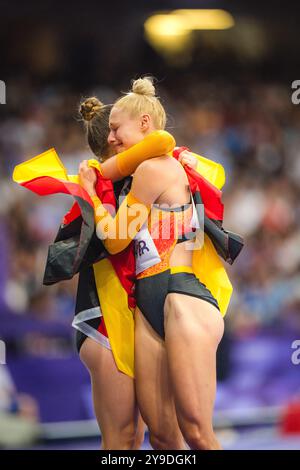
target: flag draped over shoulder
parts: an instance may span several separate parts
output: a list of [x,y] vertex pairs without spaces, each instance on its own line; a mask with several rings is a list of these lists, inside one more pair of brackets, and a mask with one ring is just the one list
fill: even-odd
[[[197,167],[197,171],[192,168],[188,165],[184,166],[196,206],[198,211],[200,203],[204,205],[204,240],[201,249],[195,249],[193,253],[193,270],[201,282],[206,285],[218,302],[222,316],[226,314],[232,293],[233,288],[222,262],[220,256],[229,263],[232,264],[240,252],[243,246],[243,239],[237,234],[224,230],[222,226],[223,220],[224,207],[221,200],[222,194],[221,190],[225,182],[225,173],[222,165],[192,152],[198,161]],[[181,147],[173,151],[173,156],[178,159],[180,152],[187,148]],[[200,220],[202,214],[198,214]]]
[[[93,265],[96,287],[99,299],[101,303],[100,307],[106,327],[112,350],[118,369],[130,376],[134,377],[134,327],[133,310],[135,306],[135,301],[133,293],[135,267],[134,252],[132,243],[121,253],[112,256],[107,253],[101,241],[95,236],[94,211],[94,206],[87,192],[80,186],[78,175],[68,175],[55,150],[52,149],[16,166],[13,175],[14,181],[39,195],[44,196],[59,193],[70,194],[76,201],[69,212],[65,215],[54,243],[49,248],[44,278],[44,284],[49,285],[64,279],[71,279],[83,266]],[[96,192],[101,201],[113,208],[116,206],[112,181],[102,177],[99,164],[96,160],[89,161],[97,172],[97,179]]]
[[[112,256],[106,251],[101,241],[96,236],[95,231],[93,202],[86,191],[80,186],[78,175],[68,175],[54,148],[15,167],[13,178],[15,182],[42,196],[58,193],[71,194],[75,201],[71,209],[64,217],[55,241],[49,248],[44,278],[44,285],[71,278],[84,267],[93,266],[96,286],[101,308],[113,353],[118,369],[130,376],[134,377],[134,327],[133,310],[135,306],[134,291],[134,282],[135,264],[133,242],[121,253]],[[217,300],[222,314],[226,313],[233,289],[220,257],[232,264],[243,247],[243,239],[238,235],[224,230],[222,226],[224,208],[221,199],[222,194],[221,189],[225,182],[225,172],[221,165],[201,156],[194,154],[198,160],[197,172],[186,164],[185,168],[195,203],[204,205],[204,242],[201,248],[193,251],[193,270],[201,282],[205,284]],[[113,183],[101,174],[99,163],[95,160],[90,160],[90,164],[97,170],[96,192],[102,203],[109,204],[112,209],[116,207]],[[180,149],[172,153],[177,159]]]

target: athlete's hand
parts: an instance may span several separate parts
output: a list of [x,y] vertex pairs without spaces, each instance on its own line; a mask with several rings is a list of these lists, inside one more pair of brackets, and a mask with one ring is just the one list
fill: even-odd
[[185,150],[181,152],[178,159],[180,163],[184,166],[186,163],[194,169],[196,169],[198,160],[197,159],[192,153],[186,150]]
[[79,168],[79,178],[81,186],[86,190],[91,197],[96,195],[95,187],[97,179],[97,177],[96,172],[94,168],[89,167],[88,162],[88,160],[85,160],[80,163]]

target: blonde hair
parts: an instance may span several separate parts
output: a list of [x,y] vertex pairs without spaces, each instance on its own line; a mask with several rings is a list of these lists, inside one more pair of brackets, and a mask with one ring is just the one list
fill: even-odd
[[153,120],[153,123],[156,129],[164,129],[166,125],[166,114],[159,98],[155,94],[155,89],[152,77],[144,77],[133,81],[131,91],[126,94],[115,102],[114,106],[130,113],[131,116],[135,117],[145,113],[149,114]]

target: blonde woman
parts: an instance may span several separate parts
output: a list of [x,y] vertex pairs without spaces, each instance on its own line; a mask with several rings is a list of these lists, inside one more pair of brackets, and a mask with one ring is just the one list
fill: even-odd
[[[135,237],[137,274],[136,289],[137,308],[135,314],[135,371],[137,398],[141,413],[151,433],[151,443],[154,448],[166,448],[183,449],[185,440],[191,449],[221,449],[213,430],[212,418],[216,389],[216,351],[224,330],[224,324],[217,301],[206,287],[197,278],[193,272],[192,263],[193,252],[190,248],[193,241],[189,238],[193,209],[191,203],[191,194],[186,174],[180,163],[167,155],[142,162],[134,173],[131,189],[121,205],[115,218],[110,217],[95,193],[96,176],[94,170],[83,164],[80,171],[82,183],[94,202],[98,236],[102,239],[107,250],[111,253],[122,252]],[[140,141],[147,135],[157,129],[164,129],[166,121],[165,111],[156,95],[151,78],[144,78],[133,81],[132,90],[115,103],[110,114],[110,130],[108,141],[116,152],[121,152]],[[161,233],[166,219],[171,227],[169,238],[154,237],[154,232]],[[126,236],[119,236],[125,222],[128,228]],[[137,207],[139,207],[139,216],[134,228]],[[172,208],[166,211],[159,206],[163,204]]]

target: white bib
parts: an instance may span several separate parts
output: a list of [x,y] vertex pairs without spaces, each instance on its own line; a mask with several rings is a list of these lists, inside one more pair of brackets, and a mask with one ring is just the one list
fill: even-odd
[[134,239],[135,241],[135,263],[136,275],[157,264],[162,260],[159,255],[156,247],[147,227],[147,222],[145,222],[138,233],[136,235]]

